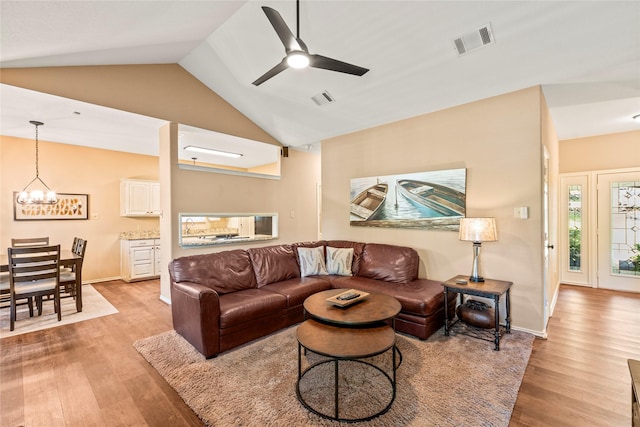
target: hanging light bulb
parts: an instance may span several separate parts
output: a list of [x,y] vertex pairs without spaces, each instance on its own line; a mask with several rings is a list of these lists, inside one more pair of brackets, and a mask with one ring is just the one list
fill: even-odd
[[38,126],[45,124],[38,121],[30,121],[30,123],[34,125],[36,130],[35,133],[36,163],[36,175],[34,179],[29,182],[19,194],[16,200],[18,204],[27,205],[49,205],[56,204],[58,201],[56,193],[49,188],[39,176],[39,163],[38,159],[39,151]]

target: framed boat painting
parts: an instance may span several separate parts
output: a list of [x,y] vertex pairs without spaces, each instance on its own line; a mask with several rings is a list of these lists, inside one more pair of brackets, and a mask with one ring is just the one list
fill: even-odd
[[458,231],[460,220],[466,213],[466,168],[415,173],[350,179],[350,225],[359,226],[434,229]]

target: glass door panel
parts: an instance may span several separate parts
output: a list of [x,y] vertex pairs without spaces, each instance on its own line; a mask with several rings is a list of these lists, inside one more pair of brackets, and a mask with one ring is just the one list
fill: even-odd
[[559,224],[560,246],[560,282],[577,285],[594,286],[592,279],[593,273],[591,266],[593,265],[589,249],[589,242],[596,237],[591,235],[589,217],[590,175],[561,175],[560,184],[560,219]]
[[603,174],[598,176],[598,212],[599,218],[598,237],[598,272],[599,286],[605,288],[640,292],[640,171],[615,174]]
[[581,272],[581,261],[582,235],[582,214],[583,210],[582,206],[583,192],[582,185],[571,185],[567,187],[568,197],[568,225],[568,252],[568,269],[572,271]]
[[612,274],[631,276],[640,276],[640,181],[621,181],[611,183],[611,261]]

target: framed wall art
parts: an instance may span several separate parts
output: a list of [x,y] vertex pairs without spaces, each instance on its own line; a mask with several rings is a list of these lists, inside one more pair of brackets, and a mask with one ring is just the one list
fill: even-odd
[[350,184],[350,225],[355,226],[390,227],[408,228],[458,230],[460,221],[466,215],[466,169],[455,169],[352,179]]
[[77,194],[57,193],[58,201],[55,205],[22,205],[17,203],[18,192],[13,192],[14,220],[18,221],[39,220],[88,220],[88,194]]

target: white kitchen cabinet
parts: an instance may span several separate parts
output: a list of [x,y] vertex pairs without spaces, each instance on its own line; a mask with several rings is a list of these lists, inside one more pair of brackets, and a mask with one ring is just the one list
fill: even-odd
[[252,216],[242,217],[237,217],[229,218],[228,223],[229,228],[238,229],[238,236],[244,237],[253,236],[255,233],[255,218]]
[[120,185],[120,215],[134,217],[147,216],[160,216],[161,212],[160,197],[160,185],[158,181],[123,179]]
[[141,239],[139,240],[121,240],[121,276],[122,280],[129,282],[159,277],[161,273],[160,244],[160,239]]

